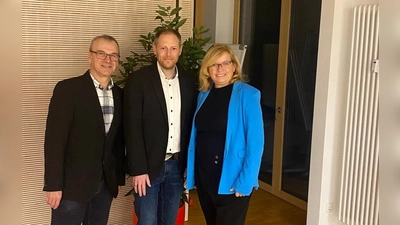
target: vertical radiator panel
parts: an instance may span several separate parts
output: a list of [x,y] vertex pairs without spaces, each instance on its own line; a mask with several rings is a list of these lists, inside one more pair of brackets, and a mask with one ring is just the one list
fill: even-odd
[[379,200],[378,191],[378,157],[379,147],[378,138],[379,134],[378,129],[378,101],[379,85],[378,72],[374,67],[378,61],[378,42],[379,20],[379,6],[377,5],[361,5],[354,8],[353,28],[350,64],[348,96],[347,102],[344,149],[342,171],[339,210],[339,220],[348,225],[378,225]]

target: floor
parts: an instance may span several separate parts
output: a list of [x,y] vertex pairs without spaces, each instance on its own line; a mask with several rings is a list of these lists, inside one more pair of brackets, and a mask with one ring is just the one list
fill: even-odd
[[[250,204],[245,225],[306,225],[306,211],[299,208],[273,195],[268,192],[261,189],[257,189],[259,190],[254,191]],[[190,193],[190,197],[194,200],[194,204],[190,206],[189,211],[189,220],[184,225],[206,225],[198,199],[196,190],[192,190]]]

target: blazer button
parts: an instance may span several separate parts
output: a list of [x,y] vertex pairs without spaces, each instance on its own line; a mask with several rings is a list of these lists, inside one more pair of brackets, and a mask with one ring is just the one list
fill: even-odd
[[218,161],[215,161],[215,164],[218,164]]

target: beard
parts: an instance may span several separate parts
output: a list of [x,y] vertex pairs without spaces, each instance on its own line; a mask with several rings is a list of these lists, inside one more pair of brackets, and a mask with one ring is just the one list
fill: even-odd
[[170,70],[175,68],[177,61],[173,60],[168,60],[158,59],[158,62],[159,64],[163,69]]

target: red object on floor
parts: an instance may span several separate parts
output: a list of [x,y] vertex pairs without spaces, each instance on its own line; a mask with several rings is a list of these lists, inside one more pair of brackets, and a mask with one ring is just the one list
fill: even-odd
[[135,212],[134,206],[133,208],[133,225],[137,225],[138,222],[138,218]]
[[175,224],[176,225],[184,225],[185,213],[185,207],[183,204],[178,210],[177,218]]
[[194,204],[194,200],[191,198],[189,198],[189,206],[195,205]]
[[[175,224],[176,225],[184,225],[185,213],[185,208],[183,204],[178,210],[177,218]],[[134,208],[133,211],[133,225],[137,225],[138,221],[138,218],[136,214]]]

